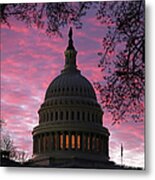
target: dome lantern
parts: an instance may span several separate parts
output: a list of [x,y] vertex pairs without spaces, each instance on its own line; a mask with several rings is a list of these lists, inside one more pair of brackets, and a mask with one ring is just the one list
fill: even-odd
[[65,52],[65,64],[63,72],[69,71],[76,70],[76,58],[77,52],[74,47],[72,38],[73,32],[72,33],[72,28],[71,26],[69,31],[68,38],[69,36],[68,46]]

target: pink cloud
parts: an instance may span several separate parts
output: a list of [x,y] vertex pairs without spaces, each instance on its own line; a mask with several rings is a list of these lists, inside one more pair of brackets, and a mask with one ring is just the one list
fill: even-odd
[[[64,28],[64,39],[58,38],[53,38],[49,39],[42,31],[38,33],[37,29],[28,29],[24,26],[14,21],[14,24],[10,30],[2,25],[2,41],[1,45],[2,49],[2,60],[1,64],[2,70],[2,84],[1,88],[2,94],[2,117],[6,120],[7,124],[6,128],[7,128],[17,147],[26,151],[31,155],[32,153],[32,137],[31,133],[34,126],[38,125],[38,116],[37,112],[44,99],[46,89],[50,83],[60,72],[63,68],[65,60],[64,59],[64,52],[67,46],[68,41],[66,35],[68,30]],[[126,164],[130,164],[134,163],[138,165],[142,166],[144,159],[143,157],[144,153],[144,124],[137,124],[129,123],[113,126],[111,126],[111,115],[105,112],[103,120],[103,124],[108,127],[111,133],[110,140],[110,153],[111,159],[120,162],[120,143],[124,143],[125,159]],[[100,33],[102,28],[99,22],[92,18],[88,18],[87,25],[83,31],[75,30],[74,37],[74,43],[75,47],[78,51],[77,60],[78,67],[82,73],[91,83],[95,81],[101,81],[103,75],[100,71],[97,66],[99,58],[98,58],[97,53],[101,45]],[[89,32],[85,30],[89,28]],[[99,94],[95,89],[97,95]],[[98,100],[99,96],[97,96]]]

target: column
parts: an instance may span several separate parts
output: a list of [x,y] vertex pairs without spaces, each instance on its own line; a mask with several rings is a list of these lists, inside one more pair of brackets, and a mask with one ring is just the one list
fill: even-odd
[[38,135],[38,154],[40,154],[40,135]]
[[66,148],[66,134],[67,133],[63,132],[63,150],[67,149]]
[[61,133],[57,132],[57,150],[60,150],[60,134]]
[[33,154],[35,154],[35,137],[33,135]]
[[51,111],[48,111],[48,122],[52,121],[51,120]]
[[72,148],[72,139],[71,141],[72,134],[73,133],[69,132],[69,147],[70,151]]
[[80,133],[80,150],[82,150],[82,133]]
[[57,135],[55,131],[53,134],[53,150],[57,150]]
[[55,108],[53,111],[53,121],[55,121]]
[[96,139],[96,134],[94,134],[94,152],[97,152],[97,147],[96,144],[97,146]]
[[92,134],[91,133],[89,134],[90,138],[90,152],[92,152]]
[[88,151],[88,134],[86,132],[85,137],[85,143],[86,143],[85,147],[85,151]]
[[110,138],[106,137],[106,154],[108,158],[109,156],[109,139]]
[[106,151],[105,150],[105,143],[106,145],[105,140],[105,136],[103,136],[103,141],[102,139],[103,142],[102,147],[102,151],[105,157],[106,152],[105,154]]
[[77,136],[77,132],[75,132],[75,149],[77,152],[78,148],[78,144],[77,140],[78,140]]
[[84,152],[85,151],[84,146],[85,148],[84,142],[85,144],[84,139],[84,133],[82,133],[82,145],[81,143],[82,147],[82,151]]

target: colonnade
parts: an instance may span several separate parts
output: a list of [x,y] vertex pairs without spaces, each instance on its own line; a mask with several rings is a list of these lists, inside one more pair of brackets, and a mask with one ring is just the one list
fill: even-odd
[[56,121],[60,120],[60,121],[64,120],[68,121],[69,120],[76,120],[86,122],[84,121],[89,122],[96,122],[102,124],[102,113],[94,112],[77,110],[73,111],[75,110],[58,110],[48,111],[46,110],[45,112],[41,112],[39,116],[40,117],[40,121],[39,123],[54,121]]
[[50,132],[52,133],[47,132],[49,133],[44,133],[36,135],[33,138],[33,154],[36,154],[49,153],[53,151],[67,150],[71,150],[87,152],[101,153],[108,157],[108,138],[107,136],[93,133],[77,132]]

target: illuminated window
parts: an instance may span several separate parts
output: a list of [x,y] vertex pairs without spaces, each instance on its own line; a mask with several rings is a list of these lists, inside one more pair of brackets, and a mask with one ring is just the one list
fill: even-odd
[[66,135],[66,149],[70,148],[69,147],[69,135]]
[[81,147],[81,142],[80,144],[81,138],[79,134],[77,137],[77,148],[80,149]]
[[72,147],[71,145],[72,149],[75,149],[75,135],[72,135],[71,137]]
[[59,139],[60,137],[60,149],[63,149],[63,134],[60,134]]

